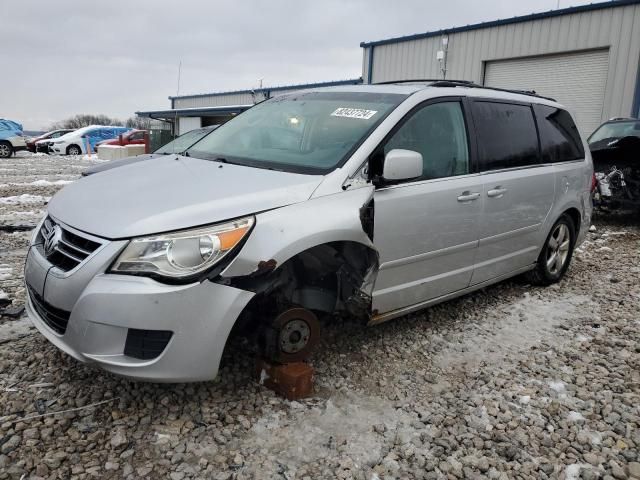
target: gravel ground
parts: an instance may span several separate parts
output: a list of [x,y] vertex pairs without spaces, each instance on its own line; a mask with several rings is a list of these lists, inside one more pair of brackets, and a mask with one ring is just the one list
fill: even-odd
[[[63,354],[30,328],[27,320],[0,318],[0,478],[92,478],[333,479],[513,478],[542,479],[640,479],[640,227],[629,223],[630,218],[595,218],[596,230],[577,252],[566,280],[550,288],[534,288],[517,279],[374,328],[347,323],[328,326],[313,362],[318,377],[315,397],[297,402],[285,401],[251,379],[253,361],[239,340],[229,346],[217,381],[183,385],[159,385],[130,382],[78,363]],[[90,159],[22,156],[0,163],[0,225],[36,222],[47,198],[63,185],[54,182],[73,180]],[[23,304],[22,269],[29,233],[0,232],[0,288],[17,304]]]

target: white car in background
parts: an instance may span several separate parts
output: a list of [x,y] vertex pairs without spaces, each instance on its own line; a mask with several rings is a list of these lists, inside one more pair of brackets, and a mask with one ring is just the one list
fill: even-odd
[[116,138],[117,136],[130,130],[131,129],[125,127],[109,126],[91,125],[66,134],[53,141],[50,145],[50,152],[55,154],[68,155],[77,155],[91,153],[94,151],[96,144],[102,141]]

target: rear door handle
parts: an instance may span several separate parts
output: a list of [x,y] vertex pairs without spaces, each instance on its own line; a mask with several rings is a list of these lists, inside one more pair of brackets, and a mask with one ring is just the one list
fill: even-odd
[[498,186],[494,189],[492,189],[487,192],[487,196],[490,197],[500,197],[504,195],[507,191],[507,189]]
[[479,198],[481,193],[466,191],[456,198],[460,202],[468,202],[473,201]]

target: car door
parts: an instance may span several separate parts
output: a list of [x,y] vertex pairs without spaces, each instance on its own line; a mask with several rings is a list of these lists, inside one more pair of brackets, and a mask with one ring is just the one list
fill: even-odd
[[531,104],[495,100],[488,101],[483,99],[471,101],[478,149],[478,160],[483,182],[483,209],[479,243],[472,283],[477,284],[512,274],[535,262],[540,250],[540,234],[553,205],[555,189],[555,169],[542,161],[536,124]]
[[467,287],[471,278],[478,239],[478,227],[482,204],[482,182],[478,174],[473,173],[473,150],[470,145],[463,101],[457,97],[427,102],[413,109],[394,130],[372,156],[370,167],[374,172],[378,169],[384,155],[393,149],[403,149],[417,151],[423,155],[423,174],[420,178],[395,184],[378,184],[374,194],[374,242],[380,254],[380,266],[373,293],[373,310],[380,314],[419,304]]
[[128,143],[131,144],[144,144],[144,132],[142,131],[138,131],[133,133],[129,136],[129,140]]

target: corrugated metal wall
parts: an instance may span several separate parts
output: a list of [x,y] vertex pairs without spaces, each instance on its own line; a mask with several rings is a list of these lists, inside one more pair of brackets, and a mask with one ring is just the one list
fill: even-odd
[[601,124],[609,65],[609,49],[600,49],[569,53],[520,58],[516,59],[485,62],[484,84],[489,86],[501,88],[534,90],[539,94],[556,98],[571,111],[581,132],[587,137]]
[[[640,58],[640,5],[634,4],[545,18],[524,22],[477,29],[450,34],[448,38],[447,78],[472,80],[482,84],[485,61],[561,53],[590,49],[609,48],[609,67],[604,98],[603,119],[630,115],[633,101]],[[442,38],[438,36],[374,46],[372,82],[419,78],[442,78],[436,52],[442,48]],[[371,47],[363,48],[363,79],[369,79],[368,62]]]

